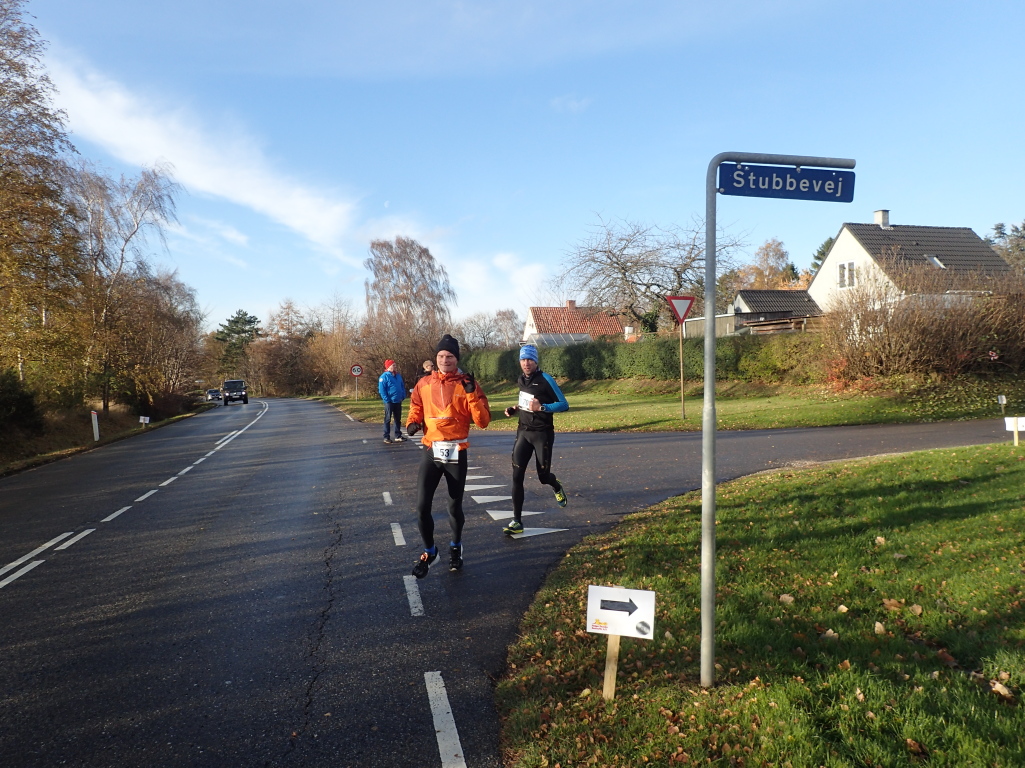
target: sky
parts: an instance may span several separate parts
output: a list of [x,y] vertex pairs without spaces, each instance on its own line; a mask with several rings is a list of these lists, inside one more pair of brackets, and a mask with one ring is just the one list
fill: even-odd
[[512,308],[524,319],[528,306],[576,297],[568,285],[549,286],[565,257],[603,220],[690,228],[704,217],[706,169],[714,155],[729,151],[856,159],[854,201],[848,204],[718,196],[718,223],[745,240],[744,261],[767,239],[780,239],[798,268],[807,268],[818,246],[847,222],[872,222],[875,209],[889,209],[892,224],[967,226],[985,237],[995,224],[1025,221],[1022,176],[1024,3],[1010,2],[771,0],[376,0],[244,0],[30,0],[25,7],[49,47],[45,61],[79,153],[115,174],[136,175],[141,168],[168,163],[182,189],[165,250],[154,243],[153,260],[193,287],[212,329],[240,308],[265,320],[286,299],[306,308],[341,299],[362,312],[369,242],[404,235],[425,245],[445,269],[458,298],[454,317]]

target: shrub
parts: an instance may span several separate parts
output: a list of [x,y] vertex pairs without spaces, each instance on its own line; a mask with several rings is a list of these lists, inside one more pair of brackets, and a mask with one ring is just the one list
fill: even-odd
[[0,432],[14,427],[35,434],[41,433],[43,429],[43,420],[36,403],[33,393],[26,389],[13,368],[5,371],[0,371]]

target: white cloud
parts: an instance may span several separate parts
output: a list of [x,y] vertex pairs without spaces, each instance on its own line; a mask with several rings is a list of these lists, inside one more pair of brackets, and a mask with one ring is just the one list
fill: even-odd
[[[164,160],[173,166],[176,179],[191,191],[219,197],[250,209],[295,232],[333,256],[354,265],[359,262],[343,253],[342,243],[350,234],[357,203],[324,190],[312,188],[275,169],[252,137],[237,129],[220,135],[203,127],[200,120],[183,109],[170,108],[137,96],[118,83],[77,62],[73,63],[52,54],[47,61],[48,69],[59,93],[57,103],[68,115],[73,134],[99,146],[123,162],[144,167]],[[226,230],[220,234],[230,240],[235,236]]]
[[562,112],[576,114],[583,112],[589,107],[592,99],[586,98],[578,98],[572,94],[551,99],[550,104],[553,109],[557,112]]

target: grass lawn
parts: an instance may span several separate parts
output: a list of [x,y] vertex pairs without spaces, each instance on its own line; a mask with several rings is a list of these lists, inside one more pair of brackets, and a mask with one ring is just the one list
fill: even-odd
[[[618,528],[580,543],[554,569],[525,618],[495,696],[504,722],[502,741],[507,765],[518,768],[657,765],[818,766],[1025,766],[1025,715],[1019,703],[1025,672],[1022,576],[1025,565],[1025,450],[1002,445],[925,452],[759,475],[721,485],[718,492],[717,613],[717,685],[708,691],[699,687],[700,495],[680,496],[627,518]],[[605,703],[601,694],[606,638],[584,631],[587,584],[620,586],[657,592],[655,640],[623,638],[616,700]]]
[[[829,426],[881,423],[904,423],[973,418],[999,418],[998,394],[1008,395],[1008,414],[1025,413],[1025,384],[1002,382],[946,383],[899,394],[889,391],[848,391],[840,394],[819,386],[796,386],[722,382],[717,389],[716,412],[719,429],[729,430]],[[628,380],[622,381],[567,382],[562,385],[571,409],[555,416],[557,429],[564,431],[701,431],[703,393],[700,381],[687,387],[686,418],[682,418],[678,385],[671,382]],[[517,418],[504,418],[503,409],[516,403],[516,387],[510,384],[484,385],[492,410],[491,430],[516,430]],[[382,421],[384,411],[376,393],[360,400],[338,397],[315,398],[335,405],[360,421]]]

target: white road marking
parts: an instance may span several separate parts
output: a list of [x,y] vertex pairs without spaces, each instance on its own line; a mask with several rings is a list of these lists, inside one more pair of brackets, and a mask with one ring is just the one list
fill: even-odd
[[353,417],[352,416],[348,414],[343,414],[351,421],[355,421]]
[[186,473],[190,471],[193,467],[193,465],[190,465],[178,473],[178,476],[184,475]]
[[135,500],[135,502],[140,502],[145,500],[154,494],[158,492],[158,489],[154,489],[149,491],[140,497]]
[[122,508],[113,513],[106,518],[105,518],[100,522],[109,522],[113,520],[120,515],[130,509],[131,509],[131,505]]
[[71,546],[96,530],[97,529],[86,529],[81,533],[57,547],[55,550],[66,550]]
[[170,484],[175,481],[178,477],[177,475],[173,476],[167,480],[159,484],[161,486],[159,487],[164,487]]
[[[486,510],[493,520],[500,520],[512,518],[514,517],[514,510]],[[543,514],[543,512],[531,511],[522,511],[522,516],[536,515]]]
[[473,480],[488,479],[494,477],[490,475],[467,475],[466,480]]
[[216,450],[213,450],[209,452],[202,458],[204,459],[209,457],[216,453]]
[[392,498],[390,492],[383,492],[383,497],[385,505],[392,505],[393,503]]
[[408,600],[412,616],[424,616],[424,610],[416,579],[413,575],[407,575],[403,577]]
[[468,492],[484,490],[498,488],[506,487],[506,484],[489,484],[485,485],[465,485],[464,490]]
[[0,569],[0,575],[13,569],[52,546],[74,534],[74,531],[64,533],[48,542],[24,556],[12,562]]
[[406,542],[400,524],[398,523],[391,523],[391,528],[396,546],[405,546]]
[[468,471],[473,471],[483,469],[483,467],[473,466],[475,467],[467,467]]
[[[241,429],[228,435],[217,443],[215,449],[211,453],[221,449],[240,436],[264,416],[269,409],[269,405],[263,401],[263,409],[251,422]],[[211,455],[208,452],[207,456]]]
[[517,539],[565,531],[569,529],[528,528],[524,528],[523,532],[518,534],[512,534],[511,537]]
[[0,581],[0,589],[6,586],[45,561],[39,560],[31,563],[10,576]]
[[238,431],[236,430],[223,437],[215,443],[215,445],[219,445],[223,441],[227,440],[238,433]]
[[364,439],[362,441],[363,444],[367,444],[368,442],[368,440]]
[[471,498],[476,502],[480,504],[487,504],[511,500],[513,496],[472,496]]
[[442,768],[466,768],[466,763],[463,755],[460,741],[443,679],[440,671],[425,672],[425,681],[437,739]]

